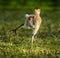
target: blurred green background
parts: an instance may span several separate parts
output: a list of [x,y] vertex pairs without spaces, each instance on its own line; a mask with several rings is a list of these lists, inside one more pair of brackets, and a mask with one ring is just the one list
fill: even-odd
[[0,9],[18,9],[31,8],[37,7],[37,6],[41,8],[42,9],[52,9],[57,10],[55,9],[60,9],[60,0],[0,0]]
[[[60,1],[58,0],[0,0],[0,58],[60,58]],[[32,31],[34,30],[26,28],[21,28],[17,30],[17,34],[16,35],[12,32],[9,31],[15,28],[23,22],[25,22],[26,19],[25,16],[26,13],[30,14],[33,13],[35,7],[39,7],[41,10],[41,14],[40,14],[42,19],[42,23],[40,29],[39,28],[37,35],[36,33],[35,41],[33,45],[32,51],[30,48],[29,50],[31,35],[32,37]]]

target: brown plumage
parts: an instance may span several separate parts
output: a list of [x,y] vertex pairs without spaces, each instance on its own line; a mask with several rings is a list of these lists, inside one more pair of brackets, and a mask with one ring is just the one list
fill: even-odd
[[[27,26],[31,25],[32,24],[33,30],[33,34],[31,40],[31,48],[33,43],[33,42],[35,39],[35,35],[36,35],[38,31],[42,21],[40,15],[40,9],[39,8],[35,8],[35,14],[27,14],[26,17],[27,21],[26,19],[26,25],[29,25]],[[30,23],[31,19],[32,20],[31,24]]]

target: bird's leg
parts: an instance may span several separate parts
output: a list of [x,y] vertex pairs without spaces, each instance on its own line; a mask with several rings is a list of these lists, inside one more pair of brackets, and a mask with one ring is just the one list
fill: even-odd
[[33,43],[35,39],[34,35],[33,35],[30,42],[30,48],[32,48],[33,47]]
[[15,29],[9,30],[15,33],[16,35],[16,31],[21,27],[24,26],[24,23],[21,24],[17,27]]

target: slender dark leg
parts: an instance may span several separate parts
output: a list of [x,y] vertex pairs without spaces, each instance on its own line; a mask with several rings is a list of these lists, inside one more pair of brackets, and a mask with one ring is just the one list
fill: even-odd
[[21,24],[17,27],[15,29],[9,30],[15,33],[16,35],[16,31],[21,27],[24,26],[24,23]]

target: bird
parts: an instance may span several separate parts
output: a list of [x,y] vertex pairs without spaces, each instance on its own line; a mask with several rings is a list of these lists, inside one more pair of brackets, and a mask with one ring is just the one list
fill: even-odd
[[21,27],[24,26],[28,28],[32,28],[33,31],[32,34],[30,42],[31,44],[30,43],[30,48],[32,48],[33,43],[35,39],[35,35],[36,35],[41,25],[42,21],[40,14],[41,11],[39,7],[38,9],[37,6],[34,10],[34,14],[25,14],[26,20],[24,22],[14,29],[10,30],[13,31],[16,35],[16,31]]

